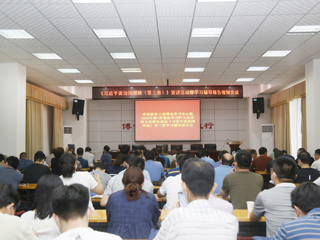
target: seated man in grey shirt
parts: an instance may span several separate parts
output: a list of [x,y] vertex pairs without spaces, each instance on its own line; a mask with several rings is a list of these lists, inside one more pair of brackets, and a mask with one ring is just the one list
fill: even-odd
[[111,176],[109,174],[105,173],[105,171],[107,168],[106,164],[102,162],[99,162],[94,165],[94,169],[90,174],[94,177],[95,174],[99,175],[105,191],[105,188],[106,190],[109,180],[110,182]]
[[296,219],[296,214],[294,209],[291,203],[291,192],[295,189],[295,185],[293,184],[296,173],[296,163],[292,160],[288,158],[284,157],[279,157],[274,161],[273,168],[271,171],[271,178],[276,186],[273,188],[260,192],[256,198],[253,210],[250,215],[251,222],[258,222],[264,214],[266,221],[267,237],[273,237],[280,228],[283,223]]
[[[107,205],[108,199],[111,194],[124,189],[124,186],[122,180],[123,176],[124,175],[119,173],[119,174],[111,178],[106,189],[105,190],[102,198],[100,204],[103,208]],[[143,171],[144,170],[145,162],[142,158],[138,157],[129,157],[128,161],[127,159],[127,164],[130,166],[134,166],[139,168]],[[153,193],[153,185],[150,180],[144,179],[144,182],[142,186],[142,189],[147,192]]]

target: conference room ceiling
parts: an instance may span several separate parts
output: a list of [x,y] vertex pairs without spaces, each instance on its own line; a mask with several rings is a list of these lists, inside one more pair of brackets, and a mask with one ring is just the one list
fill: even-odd
[[[294,26],[320,25],[320,0],[239,0],[235,2],[204,2],[193,0],[113,0],[109,3],[75,3],[71,0],[0,0],[0,29],[23,29],[35,38],[29,39],[9,39],[0,35],[0,62],[18,62],[27,66],[27,78],[28,82],[47,88],[58,86],[71,86],[138,85],[129,82],[129,79],[146,79],[145,85],[166,85],[166,79],[170,79],[170,85],[191,84],[209,85],[214,84],[279,84],[284,86],[304,77],[304,64],[312,59],[320,57],[320,36],[318,32],[312,35],[308,33],[287,35]],[[120,38],[98,38],[93,29],[123,29],[126,37]],[[220,37],[192,37],[192,30],[199,28],[223,28]],[[266,51],[292,50],[286,57],[261,57]],[[48,60],[36,58],[32,53],[55,53],[63,59]],[[134,53],[135,59],[113,59],[110,53]],[[209,52],[209,58],[187,58],[189,52]],[[56,69],[77,69],[81,73],[62,73]],[[265,71],[246,71],[250,67],[270,67]],[[185,72],[185,68],[205,68],[204,72]],[[140,68],[142,72],[122,72],[122,68]],[[73,80],[93,80],[92,84],[79,84]],[[183,79],[200,79],[199,83],[183,83]],[[235,82],[239,78],[255,78],[250,82]]]

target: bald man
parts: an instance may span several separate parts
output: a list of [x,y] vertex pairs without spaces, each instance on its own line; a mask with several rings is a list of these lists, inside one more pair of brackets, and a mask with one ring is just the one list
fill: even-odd
[[215,191],[213,192],[216,194],[220,194],[220,190],[223,184],[223,180],[226,175],[229,174],[232,169],[232,165],[234,161],[234,160],[233,156],[230,153],[226,153],[222,155],[220,160],[221,166],[215,168],[215,182],[217,185],[217,187]]

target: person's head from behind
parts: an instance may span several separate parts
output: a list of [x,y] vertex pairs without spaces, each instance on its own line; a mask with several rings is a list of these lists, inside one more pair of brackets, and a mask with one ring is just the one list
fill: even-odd
[[90,152],[91,154],[92,149],[90,147],[86,147],[85,150],[85,152]]
[[135,157],[130,157],[126,159],[127,163],[130,166],[128,167],[134,166],[140,168],[141,171],[143,171],[145,166],[145,162],[142,158],[138,157],[133,156]]
[[306,149],[304,148],[299,148],[297,151],[297,157],[300,153],[305,152],[306,152]]
[[186,153],[188,154],[182,154],[184,155],[180,158],[179,163],[179,169],[181,173],[185,162],[189,159],[194,158],[194,156],[191,156],[193,155]]
[[19,159],[17,157],[13,156],[9,156],[6,160],[6,162],[4,166],[7,167],[11,167],[16,170],[19,164]]
[[281,151],[283,155],[286,155],[287,153],[287,151],[285,150],[283,150]]
[[154,161],[156,157],[156,155],[154,151],[146,151],[145,156],[146,160],[153,160]]
[[283,156],[275,159],[272,167],[271,178],[272,179],[274,183],[279,183],[286,182],[293,183],[296,175],[296,171],[297,167],[295,161],[294,161],[291,159]]
[[203,149],[205,157],[209,157],[209,151],[207,149]]
[[88,208],[89,197],[87,188],[80,184],[73,184],[69,186],[61,186],[54,189],[51,196],[52,207],[54,219],[59,228],[62,233],[65,228],[66,224],[71,224],[69,223],[74,221],[73,228],[83,227],[83,225],[78,226],[79,222],[80,223],[88,224],[88,215],[90,215],[92,209]]
[[267,149],[265,147],[261,147],[260,149],[259,147],[259,155],[262,156],[267,156]]
[[59,159],[64,153],[64,149],[62,147],[58,147],[56,148],[55,148],[53,153],[55,157],[55,158]]
[[27,159],[27,153],[25,152],[21,152],[19,157],[21,158],[19,159]]
[[159,147],[157,148],[159,151],[160,156],[162,153],[162,147]]
[[98,162],[94,164],[94,170],[103,171],[104,173],[107,168],[106,163],[102,162]]
[[222,165],[232,166],[232,165],[234,161],[234,160],[233,156],[229,153],[226,153],[222,155],[221,162]]
[[125,144],[126,145],[122,145],[120,148],[120,153],[125,154],[123,155],[128,155],[128,154],[130,150],[130,146]]
[[301,217],[309,213],[312,209],[320,207],[320,187],[313,183],[309,182],[305,182],[300,185],[294,189],[291,193],[291,198],[292,206],[296,211],[297,217]]
[[0,154],[0,165],[4,165],[5,163],[5,158],[3,154]]
[[103,152],[106,153],[110,151],[110,147],[107,145],[105,145],[103,149]]
[[55,188],[63,186],[63,183],[59,176],[58,176],[54,174],[45,174],[38,180],[36,189],[35,193],[34,202],[32,208],[36,210],[36,216],[40,219],[44,219],[48,217],[51,218],[53,213],[52,207],[52,203],[51,199],[52,193]]
[[310,168],[310,166],[312,161],[311,156],[308,152],[300,152],[298,156],[298,163],[300,166],[303,165],[309,165]]
[[80,158],[82,155],[83,157],[84,149],[80,147],[81,148],[77,148],[77,154]]
[[201,158],[205,157],[205,152],[202,150],[200,150],[196,152],[196,156],[197,158]]
[[274,148],[273,151],[274,154],[276,150],[280,150],[278,148]]
[[168,145],[164,145],[162,148],[162,152],[165,154],[169,153],[168,152]]
[[214,183],[215,173],[214,169],[212,165],[200,159],[195,158],[191,158],[186,161],[183,166],[182,173],[182,180],[181,184],[184,192],[189,203],[190,202],[197,198],[208,199],[210,192],[215,190],[216,184]]
[[45,154],[41,151],[37,151],[34,156],[34,162],[37,163],[43,164],[46,157]]
[[274,155],[275,159],[284,155],[282,152],[283,151],[281,151],[277,149],[277,150],[274,151]]
[[234,152],[235,150],[235,154],[236,153],[240,150],[242,149],[238,147],[239,148],[235,148]]
[[[160,155],[159,149],[158,148],[154,148],[150,150],[155,153],[156,157],[159,157]],[[147,159],[147,158],[146,157],[146,159]]]
[[250,149],[250,153],[253,159],[257,157],[257,151],[254,149]]
[[115,168],[116,167],[120,167],[124,163],[126,159],[126,155],[121,153],[119,154],[118,155],[114,163]]
[[219,152],[218,156],[218,160],[221,160],[222,156],[226,153],[230,153],[226,150],[223,150]]
[[60,163],[62,175],[65,178],[71,178],[77,167],[77,162],[74,155],[70,153],[64,153],[60,158]]
[[314,159],[316,160],[320,159],[320,149],[316,149],[314,155]]
[[236,168],[243,169],[249,169],[251,165],[252,158],[250,154],[245,150],[239,150],[236,155],[235,158],[235,164],[234,164]]
[[4,214],[7,214],[12,215],[15,213],[15,209],[20,199],[19,193],[18,193],[17,189],[15,189],[10,185],[4,184],[0,184],[0,212]]
[[124,173],[123,175],[122,182],[124,186],[124,192],[125,190],[127,196],[127,200],[131,201],[135,201],[136,200],[140,197],[140,193],[145,191],[142,191],[142,187],[144,182],[144,176],[140,168],[134,166],[130,166]]

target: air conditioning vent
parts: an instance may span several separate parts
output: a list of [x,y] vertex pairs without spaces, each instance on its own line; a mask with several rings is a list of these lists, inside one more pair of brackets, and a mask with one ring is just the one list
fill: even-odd
[[267,132],[271,132],[269,133],[273,132],[273,125],[263,126],[262,124],[262,131],[263,133]]
[[72,134],[72,127],[64,127],[64,134]]

